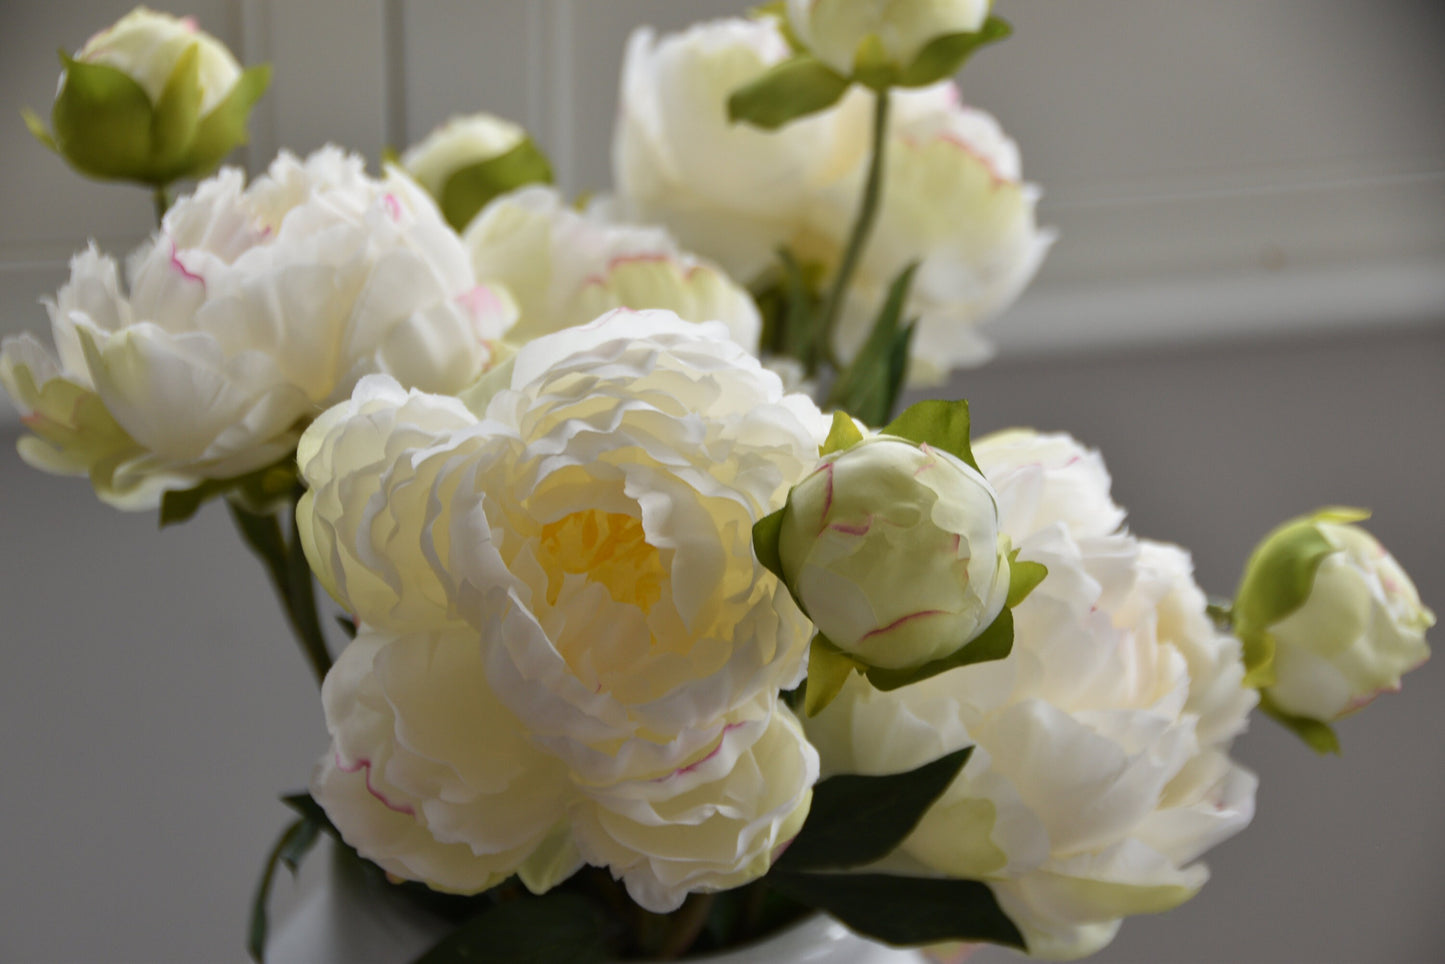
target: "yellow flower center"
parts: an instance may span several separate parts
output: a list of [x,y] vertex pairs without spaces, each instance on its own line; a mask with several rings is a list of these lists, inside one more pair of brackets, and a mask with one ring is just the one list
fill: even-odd
[[660,599],[666,571],[656,548],[647,543],[641,521],[633,516],[592,509],[574,513],[542,526],[540,561],[548,576],[548,602],[555,605],[566,574],[584,575],[589,581],[600,583],[615,601],[636,606],[646,612]]

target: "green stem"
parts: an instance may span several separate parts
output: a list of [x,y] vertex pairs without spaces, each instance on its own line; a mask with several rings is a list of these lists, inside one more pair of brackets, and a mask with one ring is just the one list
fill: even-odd
[[157,226],[161,225],[164,217],[173,202],[167,186],[162,185],[155,188],[153,194],[153,202]]
[[658,957],[663,960],[672,960],[680,957],[691,948],[706,925],[715,897],[713,893],[696,893],[689,896],[683,906],[671,918],[668,932],[659,949]]
[[885,88],[875,91],[875,96],[870,163],[861,204],[852,227],[848,243],[824,305],[820,328],[824,351],[835,369],[841,369],[833,347],[835,332],[851,280],[876,220],[881,194],[887,139],[887,127],[889,107],[889,90]]
[[295,637],[319,684],[323,681],[332,663],[318,616],[313,582],[297,530],[293,502],[290,544],[283,536],[278,515],[271,513],[254,513],[228,500],[227,504],[234,522],[244,541],[263,562]]

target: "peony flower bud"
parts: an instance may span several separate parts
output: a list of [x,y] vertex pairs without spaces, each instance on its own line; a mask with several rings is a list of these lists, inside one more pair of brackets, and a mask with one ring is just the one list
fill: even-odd
[[1293,520],[1271,532],[1250,557],[1235,603],[1235,629],[1245,644],[1253,682],[1263,688],[1268,703],[1286,715],[1322,722],[1336,720],[1363,707],[1382,692],[1399,690],[1402,675],[1423,663],[1430,656],[1424,633],[1436,621],[1405,572],[1372,535],[1353,523],[1364,517],[1359,511],[1334,509]]
[[521,126],[490,114],[477,114],[453,117],[403,154],[399,160],[403,169],[423,186],[436,200],[453,228],[461,232],[491,199],[526,184],[552,182],[552,172],[549,162]]
[[890,669],[914,668],[952,654],[986,629],[1003,610],[1009,589],[1009,564],[999,538],[997,494],[981,474],[954,456],[930,446],[888,436],[875,436],[825,458],[820,468],[792,490],[781,523],[777,550],[786,584],[825,637],[837,647],[866,665]]
[[860,70],[883,67],[899,70],[910,66],[929,43],[949,35],[978,32],[989,15],[990,0],[786,0],[787,23],[803,45],[840,74],[849,76]]
[[246,141],[248,113],[269,84],[270,68],[265,65],[242,69],[224,44],[198,28],[193,18],[180,18],[138,7],[111,27],[93,36],[73,58],[61,54],[64,67],[52,112],[53,133],[46,131],[38,117],[26,111],[26,121],[35,137],[62,155],[77,171],[100,179],[129,179],[160,187],[180,178],[197,178],[210,174],[233,149]]

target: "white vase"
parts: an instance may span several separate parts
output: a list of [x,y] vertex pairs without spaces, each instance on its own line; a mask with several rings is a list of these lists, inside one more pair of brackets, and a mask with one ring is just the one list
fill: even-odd
[[[303,879],[302,892],[291,913],[273,928],[266,949],[266,964],[409,964],[448,934],[446,922],[404,901],[378,901],[353,861],[343,860],[327,840],[307,863],[321,864],[321,873]],[[861,938],[829,918],[820,915],[806,919],[753,945],[689,960],[721,964],[925,964],[926,958],[918,951],[897,949]]]

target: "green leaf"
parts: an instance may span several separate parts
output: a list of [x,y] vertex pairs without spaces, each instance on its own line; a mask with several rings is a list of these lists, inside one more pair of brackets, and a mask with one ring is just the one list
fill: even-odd
[[199,71],[200,65],[200,42],[192,42],[178,59],[154,108],[151,120],[152,164],[161,168],[168,168],[187,155],[197,135],[202,94]]
[[825,456],[832,453],[842,451],[862,441],[863,435],[852,418],[843,410],[833,412],[830,430],[823,444],[820,448],[820,455]]
[[892,284],[866,341],[850,365],[840,374],[829,395],[829,401],[853,414],[870,426],[881,424],[891,416],[906,376],[909,350],[915,326],[902,324],[902,313],[918,264],[914,263],[902,271]]
[[807,678],[805,682],[804,711],[809,718],[816,716],[836,697],[852,672],[867,668],[840,650],[820,633],[813,638],[810,648]]
[[87,175],[103,179],[132,179],[151,184],[151,136],[152,104],[144,89],[124,71],[108,66],[77,61],[61,50],[60,57],[65,69],[64,81],[52,108],[52,135],[61,153],[73,167]]
[[263,866],[263,871],[253,896],[248,929],[247,949],[252,960],[263,963],[269,924],[268,905],[277,867],[283,863],[295,875],[301,861],[315,843],[320,826],[308,817],[303,816],[288,826],[278,839]]
[[734,123],[742,121],[767,130],[777,129],[792,121],[829,108],[841,98],[849,86],[849,81],[810,54],[799,54],[775,65],[759,77],[731,94],[727,104],[729,120]]
[[778,546],[785,507],[759,519],[752,529],[752,536],[754,553],[761,564],[786,584]]
[[27,108],[22,108],[21,115],[31,135],[44,146],[55,152],[59,153],[59,149],[53,137],[42,121],[34,112]]
[[1366,510],[1338,507],[1327,507],[1309,515],[1291,520],[1271,531],[1253,551],[1247,563],[1233,606],[1234,633],[1242,640],[1247,673],[1243,684],[1257,688],[1272,685],[1275,677],[1273,663],[1274,641],[1268,630],[1304,604],[1312,591],[1316,574],[1323,561],[1338,550],[1318,528],[1318,521],[1348,523],[1368,517]]
[[978,31],[943,35],[929,42],[897,78],[897,85],[905,87],[916,87],[929,85],[957,73],[973,53],[984,46],[1004,40],[1012,34],[1012,26],[1000,17],[990,16]]
[[971,450],[970,437],[970,413],[967,401],[926,400],[914,404],[881,430],[882,434],[892,435],[930,446],[950,453],[978,471],[978,465]]
[[489,908],[470,920],[416,960],[416,964],[463,964],[467,962],[486,962],[490,964],[589,964],[606,960],[609,952],[605,923],[598,911],[587,899],[575,894],[554,892],[544,896],[510,901]]
[[1008,593],[1005,604],[1008,609],[1016,608],[1044,580],[1048,573],[1047,567],[1041,563],[1029,561],[1019,561],[1018,556],[1019,550],[1015,549],[1009,554],[1010,572],[1010,580]]
[[553,170],[545,153],[529,138],[525,138],[511,149],[495,157],[459,168],[448,177],[437,200],[444,216],[455,230],[462,232],[480,210],[496,197],[528,184],[538,183],[549,184],[553,182]]
[[890,669],[871,667],[865,672],[869,682],[879,690],[890,691],[966,665],[1006,658],[1011,652],[1014,635],[1014,626],[1011,610],[1005,607],[996,619],[983,632],[950,655],[911,669]]
[[1341,754],[1341,747],[1333,728],[1328,724],[1311,718],[1290,714],[1278,706],[1267,691],[1261,692],[1260,709],[1269,716],[1294,733],[1319,754]]
[[979,881],[906,877],[881,874],[810,874],[779,872],[768,875],[769,883],[788,896],[828,913],[856,932],[888,944],[913,946],[950,941],[989,942],[1026,950],[1023,935],[1002,910],[989,887]]
[[200,120],[192,147],[184,162],[184,168],[173,176],[198,178],[207,175],[216,169],[229,153],[248,141],[248,127],[251,111],[266,91],[270,83],[272,72],[269,64],[258,64],[245,69],[225,99]]
[[872,863],[892,852],[912,832],[924,815],[956,778],[973,750],[967,746],[913,770],[884,776],[837,775],[816,784],[805,826],[774,866],[781,872],[857,867]]

